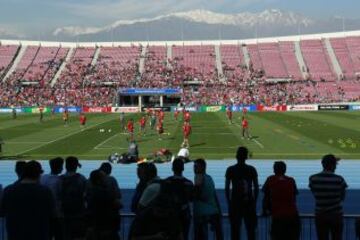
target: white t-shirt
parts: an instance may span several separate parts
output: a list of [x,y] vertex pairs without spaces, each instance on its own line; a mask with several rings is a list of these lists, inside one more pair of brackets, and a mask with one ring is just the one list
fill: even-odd
[[186,148],[181,148],[178,153],[177,156],[180,157],[189,158],[189,156],[190,154],[188,149]]

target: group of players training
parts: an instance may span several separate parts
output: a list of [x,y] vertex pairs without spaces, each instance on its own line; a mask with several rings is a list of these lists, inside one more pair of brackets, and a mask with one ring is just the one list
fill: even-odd
[[[162,140],[162,135],[166,134],[169,135],[169,133],[166,133],[164,129],[164,122],[165,114],[163,110],[148,109],[144,115],[139,119],[139,125],[140,129],[139,136],[145,136],[146,132],[146,124],[149,119],[149,124],[151,131],[156,129],[159,139]],[[182,130],[183,128],[183,135],[184,139],[183,140],[182,147],[189,148],[189,138],[192,131],[192,127],[190,123],[191,119],[191,115],[189,111],[182,110],[182,114],[183,124]],[[121,112],[120,117],[121,128],[129,134],[129,142],[134,141],[134,121],[131,117],[125,124],[125,114]],[[180,111],[176,110],[174,113],[174,117],[175,121],[179,120]]]

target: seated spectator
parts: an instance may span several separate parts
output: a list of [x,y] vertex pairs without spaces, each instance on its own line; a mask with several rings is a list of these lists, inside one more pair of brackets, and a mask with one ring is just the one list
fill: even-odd
[[185,163],[187,163],[191,161],[190,158],[190,153],[188,148],[184,147],[182,147],[179,151],[177,155],[177,157],[181,158],[184,162]]
[[216,240],[220,240],[223,239],[222,227],[221,220],[221,211],[220,207],[216,193],[215,186],[213,179],[206,172],[206,163],[204,159],[197,159],[194,163],[194,172],[195,176],[194,185],[194,203],[193,207],[194,215],[194,240],[204,240],[208,239],[208,225],[210,224],[215,233]]
[[[257,172],[255,168],[245,163],[248,157],[248,149],[245,147],[239,147],[236,154],[237,164],[229,167],[226,172],[225,192],[228,203],[231,228],[231,239],[238,240],[240,236],[240,231],[242,219],[244,219],[245,226],[247,231],[248,239],[252,240],[256,238],[255,236],[257,224],[256,205],[259,189]],[[230,189],[230,184],[231,186],[231,192]]]
[[118,200],[109,187],[106,179],[107,175],[101,170],[95,170],[91,172],[89,182],[86,193],[87,207],[86,214],[88,221],[88,228],[87,235],[86,239],[93,240],[100,240],[104,239],[115,240],[120,239],[118,235],[120,224],[120,219],[119,212],[120,206]]
[[192,182],[183,176],[184,166],[184,161],[180,158],[176,158],[172,164],[172,170],[174,175],[166,179],[170,184],[174,191],[177,196],[176,197],[179,201],[180,213],[180,217],[183,235],[183,239],[186,240],[188,239],[191,220],[190,201],[192,201],[193,189],[194,186]]
[[84,222],[85,206],[85,200],[86,178],[82,175],[76,172],[78,167],[81,167],[77,158],[71,156],[66,158],[65,165],[66,173],[61,176],[61,196],[60,194],[62,212],[64,217],[65,239],[82,238],[85,234],[85,229],[86,227]]
[[347,184],[343,177],[335,174],[335,172],[339,159],[333,155],[329,154],[324,156],[321,162],[323,167],[323,171],[317,174],[310,176],[309,181],[309,186],[315,199],[315,221],[318,239],[323,240],[329,239],[329,235],[333,239],[342,239],[343,225],[343,203],[347,186]]
[[272,239],[281,240],[298,240],[300,236],[300,220],[296,204],[296,196],[298,193],[297,187],[294,179],[285,175],[286,171],[286,164],[281,161],[274,163],[274,171],[275,175],[268,177],[264,185],[262,190],[264,194],[263,205],[263,211],[264,215],[272,215],[271,233]]
[[60,199],[61,191],[61,179],[59,175],[60,175],[63,169],[64,159],[59,157],[57,158],[52,159],[49,161],[51,172],[50,174],[45,174],[41,176],[40,183],[44,186],[48,187],[51,191],[53,195],[55,202],[56,213],[53,224],[52,223],[51,236],[55,238],[55,240],[59,239],[63,239],[62,232],[62,223],[63,219],[61,211],[61,203]]
[[131,141],[129,145],[128,152],[128,157],[131,161],[136,162],[139,158],[139,152],[137,143],[135,141]]
[[50,224],[54,216],[55,208],[55,204],[53,196],[50,190],[46,187],[39,184],[40,176],[43,172],[40,163],[33,161],[27,162],[23,169],[22,180],[5,188],[2,202],[1,211],[5,218],[6,224],[6,230],[8,235],[8,239],[24,240],[27,239],[50,240]]

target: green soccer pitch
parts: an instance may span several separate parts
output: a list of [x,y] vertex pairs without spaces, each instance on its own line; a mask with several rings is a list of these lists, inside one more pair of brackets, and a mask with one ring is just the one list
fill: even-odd
[[[203,157],[207,159],[224,159],[233,158],[237,147],[243,145],[248,147],[252,154],[252,158],[261,159],[318,159],[326,153],[334,153],[345,159],[360,159],[360,112],[289,112],[285,113],[266,112],[262,113],[247,113],[252,139],[241,139],[241,113],[234,113],[234,124],[229,124],[225,113],[193,113],[191,122],[193,131],[190,138],[190,153],[192,158]],[[38,115],[19,115],[14,121],[10,115],[0,115],[0,137],[4,140],[2,159],[46,159],[57,156],[75,155],[81,159],[104,160],[112,153],[121,153],[126,152],[128,147],[127,134],[122,132],[120,127],[119,114],[88,114],[87,128],[83,129],[79,126],[78,115],[72,115],[68,126],[64,126],[61,115],[45,115],[44,122],[40,123]],[[182,141],[182,121],[174,121],[172,113],[167,113],[164,124],[165,133],[162,140],[159,140],[155,131],[151,131],[147,123],[146,136],[138,137],[139,127],[138,120],[141,114],[126,114],[126,119],[134,118],[135,124],[136,139],[139,145],[140,155],[145,157],[149,154],[161,148],[169,148],[174,154],[178,151]]]

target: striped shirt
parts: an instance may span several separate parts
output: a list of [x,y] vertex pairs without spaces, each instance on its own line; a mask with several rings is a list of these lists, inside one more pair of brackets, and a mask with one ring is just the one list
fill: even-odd
[[342,213],[343,209],[342,205],[345,195],[345,189],[348,187],[343,177],[340,176],[328,171],[324,171],[317,174],[313,175],[309,178],[309,186],[315,198],[316,207],[315,210],[316,213]]

